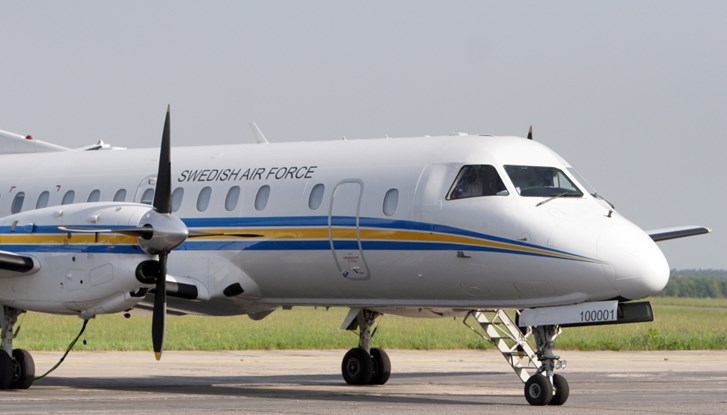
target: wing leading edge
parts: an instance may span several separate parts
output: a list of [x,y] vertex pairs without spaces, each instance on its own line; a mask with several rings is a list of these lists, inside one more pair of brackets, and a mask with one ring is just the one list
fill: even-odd
[[681,227],[676,227],[651,230],[647,230],[646,233],[656,242],[698,235],[709,233],[712,231],[709,228],[700,226],[683,226]]

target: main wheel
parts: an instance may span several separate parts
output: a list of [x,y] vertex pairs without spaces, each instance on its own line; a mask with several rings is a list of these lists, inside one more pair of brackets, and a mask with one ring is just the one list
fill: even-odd
[[541,375],[537,374],[530,377],[526,383],[524,389],[525,397],[529,404],[539,406],[547,405],[553,397],[553,388],[549,379]]
[[0,351],[0,389],[8,389],[10,385],[12,380],[13,370],[13,363],[12,359],[8,354],[1,350]]
[[371,348],[371,356],[373,360],[373,375],[370,381],[370,384],[377,385],[384,385],[388,380],[391,373],[391,365],[390,360],[387,354],[383,349],[377,348]]
[[12,389],[28,389],[33,383],[35,376],[35,368],[34,361],[30,353],[23,349],[13,349],[12,375],[12,379],[9,387]]
[[569,385],[565,378],[561,375],[555,374],[553,377],[553,381],[554,395],[548,405],[563,405],[567,400],[569,396]]
[[362,385],[369,384],[373,376],[374,368],[373,358],[362,348],[353,348],[344,355],[341,368],[343,377],[346,383],[353,385]]

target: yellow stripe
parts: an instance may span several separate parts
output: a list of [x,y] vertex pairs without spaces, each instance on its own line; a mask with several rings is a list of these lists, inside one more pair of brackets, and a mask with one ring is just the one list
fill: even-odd
[[[405,241],[438,242],[474,245],[492,248],[509,250],[534,254],[551,256],[569,259],[585,259],[582,257],[561,253],[550,250],[482,239],[478,238],[423,231],[400,231],[385,229],[359,229],[361,240],[386,240]],[[227,228],[223,230],[217,229],[205,229],[201,231],[213,233],[222,231],[229,234],[242,233],[252,233],[257,234],[266,239],[329,239],[329,228],[255,228],[233,229]],[[357,239],[356,229],[352,227],[337,227],[332,230],[333,239]],[[237,239],[233,234],[225,236],[212,236],[203,239]]]
[[25,235],[19,234],[15,235],[11,234],[4,234],[0,235],[0,244],[92,244],[96,243],[101,244],[137,244],[137,239],[132,236],[108,234],[98,234],[72,233],[70,234],[41,234]]
[[[585,260],[585,258],[544,249],[471,237],[423,231],[407,231],[384,229],[368,229],[359,229],[361,240],[410,241],[448,243],[470,245],[569,259]],[[102,244],[106,245],[137,244],[137,239],[132,236],[109,234],[77,233],[65,233],[61,234],[0,234],[0,244]],[[261,239],[330,239],[329,228],[324,227],[314,228],[218,228],[196,229],[205,232],[213,233],[218,232],[230,235],[213,235],[197,238],[203,240],[215,240],[240,239],[234,234],[243,234],[247,233],[261,235]],[[355,227],[337,227],[332,230],[332,236],[336,239],[357,239],[357,232]]]

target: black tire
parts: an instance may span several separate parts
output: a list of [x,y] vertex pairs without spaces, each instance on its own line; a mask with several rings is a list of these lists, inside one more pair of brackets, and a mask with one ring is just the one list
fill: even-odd
[[0,351],[0,390],[8,389],[11,383],[12,379],[13,367],[13,363],[12,359],[8,354],[1,350]]
[[547,405],[553,397],[553,387],[551,384],[549,379],[541,375],[537,374],[530,377],[526,383],[524,389],[525,398],[530,405],[539,406]]
[[553,377],[553,383],[554,393],[553,397],[549,403],[549,405],[554,405],[559,406],[564,404],[568,400],[569,394],[569,385],[565,378],[561,375],[555,374]]
[[341,368],[343,377],[346,383],[353,385],[364,385],[369,384],[373,375],[373,369],[374,365],[372,357],[362,348],[353,348],[344,355]]
[[34,361],[30,353],[23,349],[13,349],[13,365],[12,380],[9,387],[12,389],[28,389],[32,384],[35,378],[35,368]]
[[388,381],[391,374],[391,365],[390,360],[386,352],[382,349],[376,348],[371,348],[371,355],[373,362],[373,375],[370,381],[370,384],[375,385],[384,385]]

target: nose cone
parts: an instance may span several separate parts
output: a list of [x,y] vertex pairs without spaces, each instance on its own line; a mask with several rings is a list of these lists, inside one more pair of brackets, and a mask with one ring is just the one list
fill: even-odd
[[638,299],[658,294],[666,285],[669,278],[669,266],[663,254],[654,241],[640,229],[636,226],[624,220],[605,230],[599,239],[597,251],[599,259],[607,263],[611,270],[611,280],[621,296],[628,299]]

